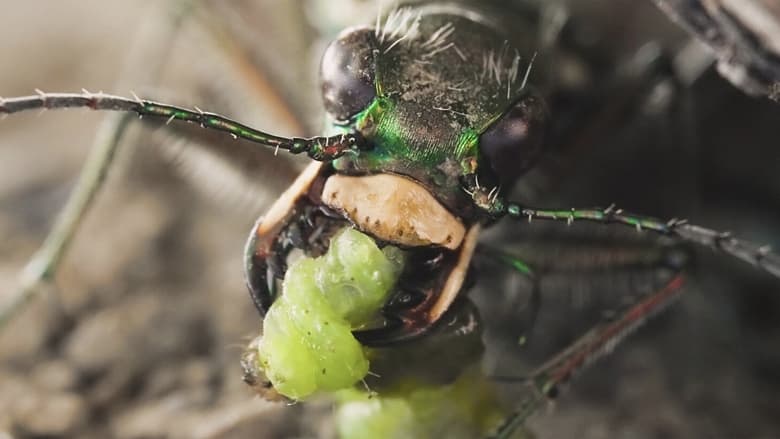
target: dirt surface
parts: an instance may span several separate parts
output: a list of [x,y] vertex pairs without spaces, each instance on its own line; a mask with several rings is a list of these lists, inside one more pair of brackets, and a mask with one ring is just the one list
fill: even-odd
[[[238,160],[244,172],[234,179],[208,158],[220,147],[195,158],[180,155],[168,136],[139,128],[134,134],[57,275],[56,287],[43,290],[0,334],[0,437],[232,438],[332,437],[330,401],[291,405],[262,402],[241,382],[240,352],[261,325],[243,284],[242,250],[245,238],[264,205],[289,183],[297,166],[261,154]],[[174,39],[164,2],[18,2],[0,0],[0,96],[27,95],[37,88],[47,91],[100,91],[172,97],[173,102],[227,112],[257,126],[287,135],[313,132],[320,122],[317,88],[312,75],[322,44],[306,17],[325,17],[311,4],[306,12],[295,2],[238,2],[229,7],[217,4],[204,19],[221,17],[223,28],[207,33],[188,19]],[[774,438],[780,430],[780,283],[753,268],[698,251],[684,299],[574,381],[551,409],[535,415],[529,427],[538,438]],[[713,73],[696,83],[687,96],[684,137],[695,148],[679,150],[666,137],[662,146],[653,144],[662,130],[654,124],[613,140],[568,172],[548,197],[534,200],[541,205],[604,205],[614,201],[632,209],[661,216],[688,216],[700,223],[780,247],[779,107],[745,97]],[[17,286],[17,274],[45,237],[73,185],[103,116],[82,110],[14,115],[0,122],[0,300]],[[523,323],[497,314],[514,303],[511,289],[529,290],[524,280],[487,270],[476,286],[475,299],[495,323],[488,326],[486,367],[491,374],[520,376],[586,328],[609,304],[595,284],[577,277],[552,277],[533,338],[525,349],[514,344]],[[618,52],[634,50],[630,42],[650,38],[675,41],[682,38],[652,6],[634,8],[632,1],[593,1],[586,28],[605,29]],[[561,234],[589,233],[593,229],[535,226],[516,234],[504,228],[485,237],[489,241],[521,240],[522,251],[555,254]],[[248,72],[256,59],[269,59],[263,75],[289,84],[275,97],[267,93],[263,80]],[[308,115],[297,128],[275,100],[296,102],[290,113]],[[322,28],[330,32],[360,19],[343,19]],[[228,28],[235,41],[211,38]],[[612,242],[624,242],[620,235],[608,235]],[[623,20],[615,20],[615,10],[624,11]],[[346,0],[340,8],[357,7]]]

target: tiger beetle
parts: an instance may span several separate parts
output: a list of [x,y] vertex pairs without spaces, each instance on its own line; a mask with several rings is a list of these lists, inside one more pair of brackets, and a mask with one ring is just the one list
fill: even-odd
[[[423,337],[463,299],[481,230],[500,220],[516,222],[519,228],[527,221],[591,222],[629,227],[710,248],[780,277],[780,257],[769,248],[678,219],[664,220],[627,212],[617,208],[535,208],[505,197],[515,183],[536,164],[547,146],[549,128],[556,120],[545,102],[550,85],[533,72],[546,53],[532,34],[513,38],[509,27],[521,25],[487,6],[437,2],[396,9],[372,27],[349,28],[326,48],[320,70],[323,100],[336,134],[309,138],[283,137],[264,132],[218,114],[160,103],[135,96],[129,98],[99,93],[47,93],[0,99],[0,115],[39,109],[88,108],[171,122],[189,122],[278,151],[307,155],[313,161],[252,228],[245,250],[246,282],[254,305],[262,317],[279,294],[279,284],[285,273],[287,257],[296,249],[322,254],[335,230],[350,224],[382,244],[403,248],[412,256],[394,294],[382,311],[385,321],[380,327],[354,331],[355,337],[366,346],[393,346]],[[505,438],[548,399],[554,397],[559,385],[681,294],[683,264],[660,260],[675,271],[665,285],[598,325],[527,378],[535,394],[521,403],[496,434]],[[23,273],[23,288],[0,312],[1,325],[32,295],[37,285],[52,278],[64,251],[114,159],[114,152],[130,118],[118,118],[106,148],[92,160],[53,231]],[[531,277],[532,269],[517,259],[504,254],[498,258]]]

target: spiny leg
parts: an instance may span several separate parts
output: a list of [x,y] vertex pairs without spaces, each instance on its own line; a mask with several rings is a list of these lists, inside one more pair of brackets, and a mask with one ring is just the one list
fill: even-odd
[[[546,357],[550,351],[546,346],[559,336],[557,332],[550,332],[551,328],[566,328],[566,334],[580,335],[568,328],[582,327],[572,320],[575,316],[568,311],[572,306],[587,319],[594,316],[586,310],[599,311],[602,317],[615,316],[616,310],[661,287],[675,274],[688,265],[691,255],[688,245],[623,233],[598,233],[590,228],[579,228],[563,236],[520,229],[517,234],[501,235],[503,244],[510,252],[495,250],[513,261],[522,261],[518,268],[533,267],[534,285],[531,295],[539,294],[539,309],[549,310],[529,324],[523,322],[521,333],[530,340],[531,331],[545,332],[545,338],[537,337],[535,350],[522,354],[534,356],[544,351]],[[505,313],[504,309],[515,309],[514,304],[501,300],[495,301],[495,286],[488,288],[490,298],[482,296],[481,304],[484,315],[495,315],[491,323],[505,333],[505,328],[518,328],[518,315]],[[490,374],[491,378],[513,382],[524,380],[512,369],[497,367]],[[509,329],[510,336],[503,344],[502,351],[514,352],[517,346],[516,329]],[[511,245],[515,239],[520,245]],[[484,254],[480,246],[478,254]]]
[[4,326],[27,301],[31,299],[42,283],[51,281],[70,243],[102,185],[116,155],[118,147],[132,117],[126,114],[116,114],[104,119],[77,183],[65,206],[60,213],[53,228],[40,248],[25,267],[21,275],[19,289],[0,306],[0,329]]
[[774,21],[767,2],[765,11],[760,5],[753,5],[757,13],[749,14],[737,14],[735,9],[719,2],[654,0],[652,1],[675,22],[707,45],[718,61],[718,71],[724,77],[747,94],[766,96],[775,101],[780,100],[780,65],[774,51],[765,47],[763,41],[777,40],[776,27],[765,24]]
[[[634,298],[627,306],[604,314],[601,322],[587,333],[526,377],[492,377],[500,380],[527,382],[529,389],[515,411],[495,434],[499,437],[507,438],[556,393],[558,385],[564,382],[573,374],[610,351],[627,335],[642,324],[649,317],[658,312],[674,298],[678,296],[682,278],[679,274],[687,264],[688,256],[685,246],[662,243],[651,244],[646,240],[612,243],[612,238],[604,236],[595,236],[591,233],[581,233],[563,238],[562,246],[541,247],[530,243],[527,253],[522,250],[512,250],[533,265],[541,281],[548,276],[563,275],[578,275],[577,282],[587,281],[588,276],[604,273],[626,274],[632,277],[636,271],[658,273],[665,272],[662,283],[654,285],[649,293]],[[547,243],[549,238],[534,236]]]
[[560,385],[568,381],[570,377],[602,356],[611,352],[620,341],[644,323],[651,317],[661,311],[681,295],[684,278],[678,273],[662,288],[644,297],[612,319],[606,320],[592,329],[554,357],[533,372],[528,380],[530,392],[521,402],[516,411],[510,415],[492,437],[498,439],[510,438],[513,432],[524,424],[528,418],[532,415],[551,398],[555,396]]

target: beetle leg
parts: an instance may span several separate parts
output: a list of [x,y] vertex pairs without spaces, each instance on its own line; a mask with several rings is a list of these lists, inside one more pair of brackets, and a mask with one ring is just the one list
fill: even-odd
[[[526,259],[532,262],[540,274],[540,281],[546,276],[552,276],[557,274],[587,276],[599,273],[626,272],[630,276],[638,270],[653,269],[656,274],[652,277],[661,280],[644,294],[637,296],[617,310],[613,308],[610,312],[603,313],[601,322],[527,376],[522,378],[505,377],[510,381],[522,381],[528,384],[528,390],[517,409],[506,421],[498,432],[496,437],[511,437],[511,433],[549,399],[554,398],[560,385],[566,382],[571,376],[603,355],[610,353],[620,341],[669,304],[680,295],[683,279],[680,272],[688,266],[689,251],[680,244],[655,246],[646,249],[644,245],[631,245],[616,251],[598,251],[605,244],[600,238],[590,241],[580,236],[574,239],[574,245],[565,242],[565,248],[552,248],[547,255],[544,250],[529,253]],[[658,270],[662,270],[666,273],[660,279]],[[578,278],[574,282],[578,283],[587,280]]]
[[651,317],[661,311],[681,295],[684,278],[678,273],[662,288],[642,298],[614,318],[606,319],[532,373],[528,381],[530,392],[521,402],[516,411],[510,415],[492,437],[497,438],[509,438],[516,429],[524,424],[526,420],[548,400],[556,396],[560,385],[568,381],[571,376],[604,355],[610,353],[620,341],[644,323]]
[[750,8],[732,6],[728,2],[695,0],[690,1],[652,0],[674,22],[708,45],[718,62],[718,72],[743,91],[751,95],[762,95],[778,101],[778,84],[780,80],[780,63],[777,58],[777,49],[769,43],[778,38],[777,28],[771,24],[777,19],[768,3],[762,6],[760,2],[752,4]]

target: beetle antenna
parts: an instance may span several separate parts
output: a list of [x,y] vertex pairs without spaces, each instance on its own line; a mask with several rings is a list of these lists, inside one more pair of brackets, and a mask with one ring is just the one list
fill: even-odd
[[536,209],[513,203],[504,204],[502,200],[492,199],[487,209],[495,217],[507,216],[514,219],[533,219],[552,220],[565,219],[569,223],[580,221],[596,222],[604,224],[618,224],[635,228],[639,231],[647,230],[683,241],[712,248],[725,254],[746,262],[780,279],[780,255],[774,253],[768,245],[762,245],[735,237],[729,232],[722,232],[689,223],[685,220],[675,219],[665,221],[652,217],[626,212],[612,205],[607,208],[569,209]]
[[0,99],[0,115],[4,116],[9,114],[36,109],[90,108],[94,110],[136,113],[140,117],[160,118],[169,123],[174,120],[196,123],[203,128],[226,132],[235,138],[242,138],[271,148],[285,150],[293,154],[305,153],[311,158],[318,161],[331,161],[345,154],[357,152],[366,143],[358,131],[326,137],[300,138],[293,138],[282,137],[263,132],[221,115],[203,111],[197,108],[190,109],[142,99],[134,95],[132,99],[108,94],[84,92],[80,93],[46,93],[36,89],[37,95]]

